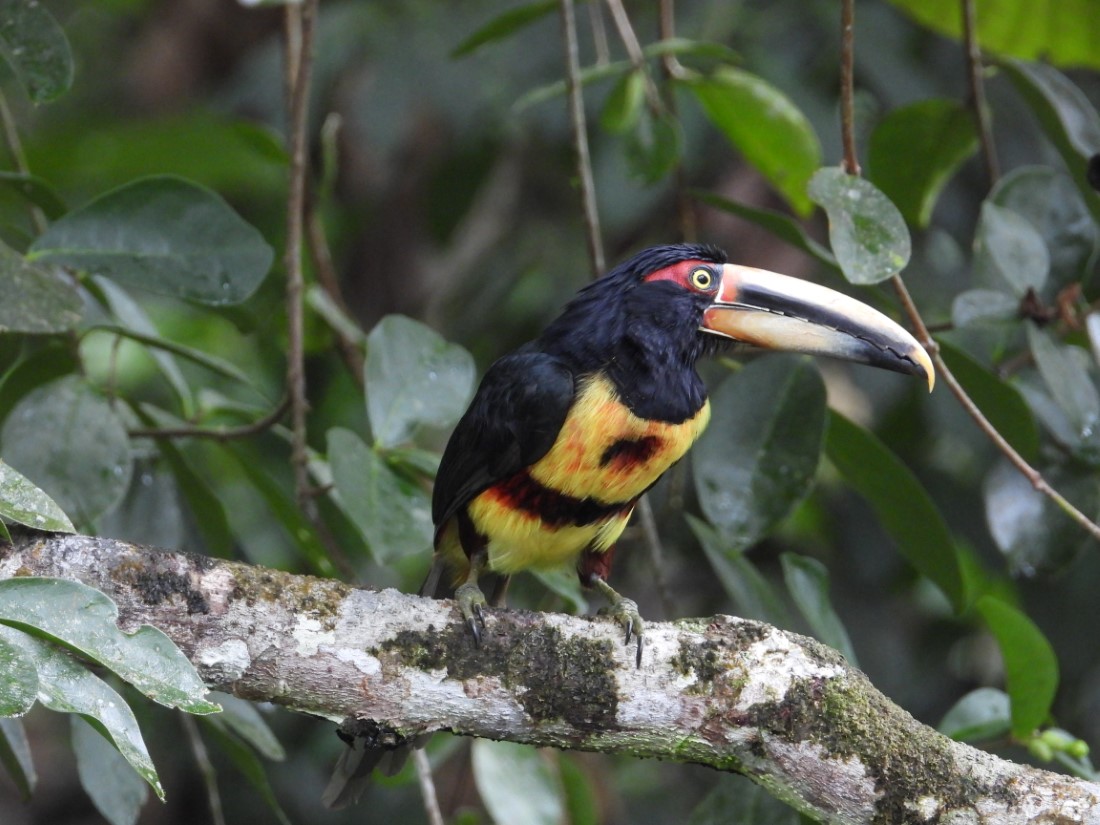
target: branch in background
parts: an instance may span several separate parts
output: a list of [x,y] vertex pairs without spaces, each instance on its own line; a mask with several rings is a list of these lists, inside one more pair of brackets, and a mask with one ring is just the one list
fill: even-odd
[[973,110],[982,150],[982,154],[991,188],[999,180],[999,167],[986,100],[982,73],[983,69],[977,35],[975,0],[961,0],[962,22],[968,80],[970,91],[970,104]]
[[[697,221],[693,199],[688,192],[687,173],[682,154],[678,159],[673,174],[682,241],[695,242],[698,236]],[[669,90],[665,100],[665,106],[671,117],[677,117],[677,102],[670,81],[686,74],[675,54],[667,53],[661,59],[662,72]],[[659,32],[661,40],[670,41],[675,38],[675,0],[659,0]]]
[[288,393],[272,411],[265,416],[251,423],[234,427],[212,427],[186,426],[170,428],[135,428],[128,431],[130,438],[174,439],[179,438],[201,438],[222,441],[227,441],[259,434],[271,428],[283,417],[290,405],[290,397]]
[[[5,140],[17,170],[23,175],[30,175],[30,170],[15,121],[2,89],[0,89],[0,128],[2,128]],[[48,227],[48,223],[42,209],[36,205],[30,204],[30,212],[35,228],[39,234],[44,233]]]
[[489,610],[483,645],[475,648],[452,602],[355,589],[342,583],[191,555],[162,553],[122,542],[78,536],[15,533],[15,545],[0,543],[0,579],[24,574],[76,579],[105,591],[118,604],[123,627],[154,623],[185,651],[210,687],[329,719],[368,718],[410,735],[432,729],[545,746],[693,762],[745,775],[815,819],[837,823],[944,821],[1015,823],[1097,821],[1100,816],[1100,785],[1015,764],[941,736],[890,702],[837,653],[812,640],[756,622],[728,617],[647,624],[647,657],[639,669],[615,622],[519,611]]
[[287,203],[287,233],[284,264],[287,278],[286,292],[288,335],[287,385],[291,403],[292,431],[291,461],[294,471],[297,503],[308,512],[313,508],[308,470],[306,419],[308,405],[305,382],[304,365],[302,238],[307,174],[307,118],[313,50],[313,32],[318,0],[305,0],[300,3],[290,3],[285,6],[285,82],[288,150],[290,158]]
[[589,151],[580,74],[579,54],[573,0],[560,0],[560,6],[566,67],[566,84],[576,157],[578,178],[580,185],[588,249],[594,278],[598,276],[605,270],[605,259]]
[[[1095,538],[1100,539],[1100,526],[1077,508],[1047,482],[1040,472],[1029,464],[1007,441],[984,415],[949,369],[899,274],[894,275],[892,282],[919,341],[929,353],[942,380],[948,387],[966,412],[1003,455],[1023,474],[1036,490],[1050,498],[1061,510]],[[848,174],[859,175],[860,171],[853,135],[854,107],[854,82],[852,70],[854,63],[854,0],[842,0],[841,117],[845,157],[844,166]],[[971,34],[968,38],[968,50],[971,46],[976,50]],[[975,100],[975,106],[984,111],[984,104]],[[992,152],[992,141],[987,146]]]

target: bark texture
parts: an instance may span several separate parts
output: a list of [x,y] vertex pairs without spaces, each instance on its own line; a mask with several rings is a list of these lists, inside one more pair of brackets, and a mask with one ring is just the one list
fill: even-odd
[[180,553],[166,553],[104,538],[19,534],[12,545],[0,541],[0,578],[34,575],[75,579],[103,590],[118,603],[124,629],[148,623],[163,629],[188,655],[210,687],[337,721],[351,717],[373,720],[406,736],[433,730],[548,746],[687,761],[744,774],[819,821],[841,823],[1100,823],[1100,785],[1014,764],[941,736],[889,701],[836,652],[808,638],[756,622],[726,616],[647,624],[644,665],[634,667],[634,646],[624,646],[619,626],[605,620],[507,610],[489,610],[483,644],[475,649],[451,602],[351,587],[342,583]]

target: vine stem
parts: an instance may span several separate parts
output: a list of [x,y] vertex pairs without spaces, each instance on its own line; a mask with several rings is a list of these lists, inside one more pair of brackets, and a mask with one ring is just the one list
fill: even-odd
[[859,176],[861,172],[855,141],[854,106],[854,0],[842,0],[841,9],[841,126],[843,150],[843,168],[848,175]]
[[305,0],[300,3],[288,3],[285,8],[285,85],[287,120],[287,138],[290,161],[287,201],[287,233],[284,262],[286,273],[286,296],[288,331],[287,383],[291,406],[292,432],[291,460],[294,472],[296,501],[304,510],[312,506],[306,443],[306,421],[308,408],[304,366],[303,298],[304,284],[302,258],[307,168],[307,118],[313,47],[313,32],[318,0]]
[[963,36],[965,47],[967,73],[970,91],[970,103],[973,109],[981,146],[983,159],[991,187],[999,180],[999,166],[986,100],[982,69],[981,55],[977,35],[975,0],[961,0]]

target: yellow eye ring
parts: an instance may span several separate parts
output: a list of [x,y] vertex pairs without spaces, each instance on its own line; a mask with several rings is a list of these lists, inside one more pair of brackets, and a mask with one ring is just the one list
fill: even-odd
[[692,271],[690,277],[691,284],[697,289],[702,290],[710,290],[714,283],[714,275],[709,269],[701,267]]

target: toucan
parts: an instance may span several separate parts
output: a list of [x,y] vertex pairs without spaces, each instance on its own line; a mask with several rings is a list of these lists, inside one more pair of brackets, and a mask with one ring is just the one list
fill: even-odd
[[[480,642],[488,602],[478,583],[487,571],[506,577],[523,570],[575,565],[583,585],[601,591],[624,630],[626,643],[636,640],[636,665],[642,661],[644,625],[635,602],[618,594],[608,582],[615,546],[641,496],[686,453],[708,424],[710,409],[705,385],[695,369],[699,358],[735,346],[824,355],[922,377],[933,388],[933,364],[922,346],[899,325],[868,305],[826,287],[769,271],[728,263],[726,253],[712,245],[676,244],[644,249],[581,289],[539,337],[492,364],[444,449],[433,492],[434,563],[421,593],[431,595],[450,586],[475,644]],[[365,771],[346,764],[345,781]],[[333,782],[330,798],[346,798]]]

